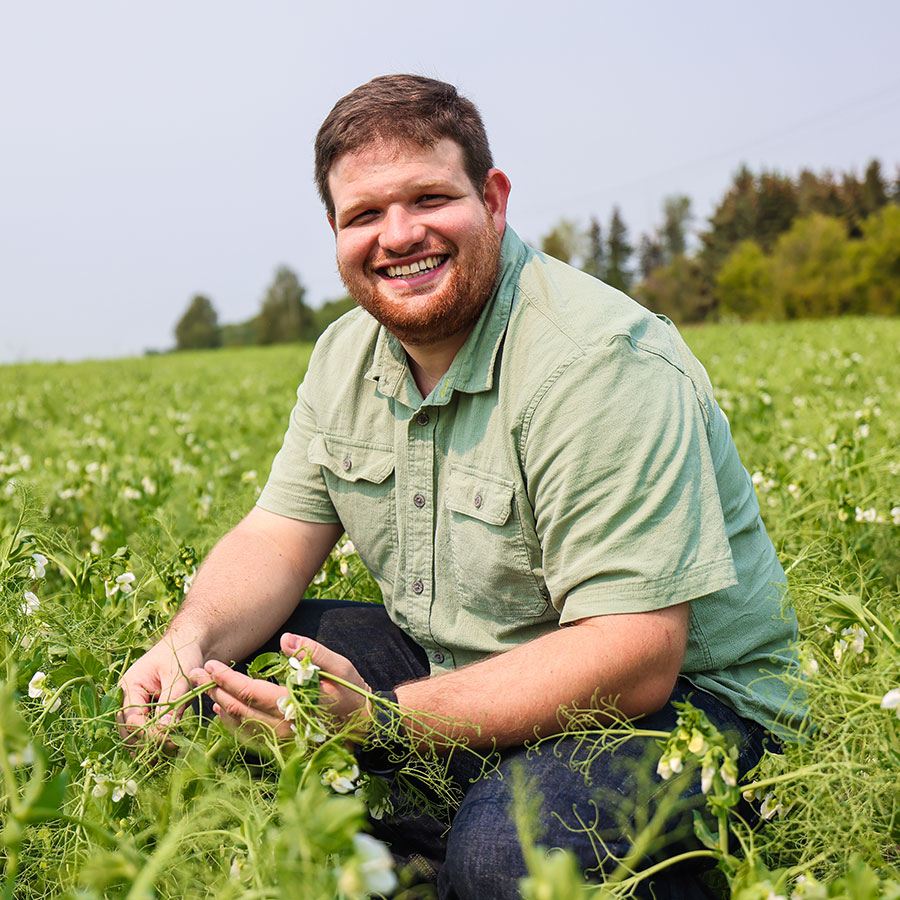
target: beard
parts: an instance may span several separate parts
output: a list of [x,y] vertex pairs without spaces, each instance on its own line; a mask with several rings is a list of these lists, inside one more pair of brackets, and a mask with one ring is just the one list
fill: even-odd
[[405,345],[424,346],[439,343],[470,329],[474,325],[492,292],[499,268],[501,240],[490,215],[485,208],[485,219],[481,227],[467,238],[467,248],[463,251],[453,242],[424,243],[407,254],[426,252],[431,255],[447,254],[449,258],[443,265],[452,265],[452,270],[444,276],[442,284],[437,288],[426,286],[418,290],[411,288],[398,295],[385,288],[383,279],[368,260],[360,273],[343,266],[338,258],[338,272],[352,298]]

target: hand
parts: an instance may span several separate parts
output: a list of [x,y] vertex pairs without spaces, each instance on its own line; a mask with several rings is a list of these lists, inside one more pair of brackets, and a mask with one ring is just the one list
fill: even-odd
[[[285,739],[291,736],[290,723],[286,721],[278,707],[278,700],[288,694],[287,688],[264,680],[253,679],[230,668],[218,660],[210,660],[202,667],[195,668],[188,674],[195,687],[212,681],[216,683],[207,692],[214,705],[213,709],[229,729],[246,737],[251,737],[262,732],[274,733],[278,738]],[[345,722],[366,705],[366,696],[330,680],[327,674],[332,674],[366,691],[371,690],[349,660],[315,641],[290,634],[283,634],[281,640],[281,649],[286,655],[301,656],[308,648],[311,660],[321,670],[320,701],[324,709],[332,716]]]
[[371,689],[358,672],[350,660],[313,640],[285,632],[280,639],[281,651],[289,656],[301,656],[309,649],[311,662],[321,669],[320,680],[320,687],[323,705],[329,714],[345,722],[366,706],[367,702],[365,695],[328,678],[329,673],[371,694]]
[[132,746],[146,737],[173,750],[174,744],[166,738],[167,727],[184,711],[186,705],[164,712],[158,721],[149,724],[154,717],[152,706],[165,707],[191,690],[191,684],[186,673],[202,663],[203,656],[196,642],[192,641],[176,648],[173,636],[160,641],[130,667],[119,682],[123,692],[123,704],[117,715],[118,729],[123,740]]

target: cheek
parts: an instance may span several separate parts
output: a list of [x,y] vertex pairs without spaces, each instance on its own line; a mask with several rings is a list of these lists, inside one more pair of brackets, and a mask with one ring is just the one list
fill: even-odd
[[367,258],[369,243],[363,236],[355,234],[349,235],[340,233],[336,242],[336,253],[339,264],[344,267],[360,268]]

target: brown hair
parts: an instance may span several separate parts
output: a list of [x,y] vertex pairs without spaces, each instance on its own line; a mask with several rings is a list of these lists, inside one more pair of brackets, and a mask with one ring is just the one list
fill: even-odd
[[493,163],[488,141],[479,112],[473,103],[459,94],[453,85],[419,75],[397,74],[376,77],[338,100],[318,131],[315,143],[315,177],[320,197],[330,215],[334,216],[334,206],[328,185],[328,175],[339,156],[356,151],[375,141],[413,143],[426,148],[434,146],[442,138],[453,139],[462,149],[465,171],[476,189],[482,188]]

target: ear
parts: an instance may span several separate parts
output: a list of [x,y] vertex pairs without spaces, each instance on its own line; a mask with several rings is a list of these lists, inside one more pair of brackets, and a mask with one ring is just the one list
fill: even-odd
[[327,216],[327,220],[332,231],[336,236],[336,231],[335,220],[332,215],[328,214]]
[[502,237],[505,231],[507,204],[511,188],[511,184],[506,174],[497,168],[489,170],[483,189],[483,201],[491,214],[499,235]]

